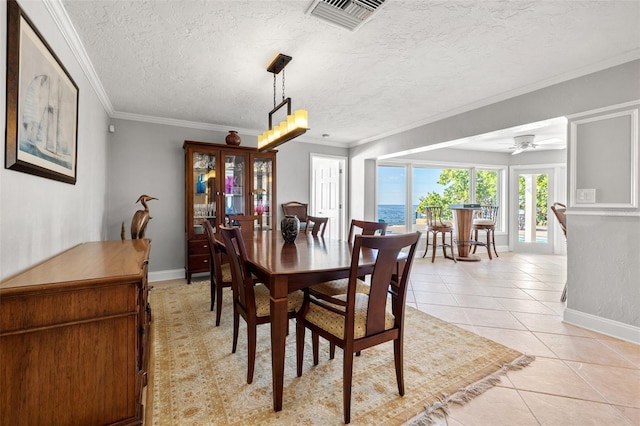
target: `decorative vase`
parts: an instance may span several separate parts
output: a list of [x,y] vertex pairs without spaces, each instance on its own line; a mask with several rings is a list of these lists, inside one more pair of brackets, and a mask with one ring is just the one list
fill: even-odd
[[300,226],[300,222],[297,216],[293,215],[285,215],[281,222],[281,230],[283,238],[286,243],[293,243],[298,235]]
[[262,215],[264,212],[264,208],[263,203],[261,199],[259,199],[255,208],[255,213],[259,215]]
[[241,139],[237,132],[238,131],[231,130],[225,139],[226,144],[234,146],[239,146],[241,143]]

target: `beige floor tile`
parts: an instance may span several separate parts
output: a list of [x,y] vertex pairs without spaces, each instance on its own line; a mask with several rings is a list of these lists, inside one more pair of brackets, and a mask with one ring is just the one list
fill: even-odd
[[420,282],[412,283],[413,291],[421,291],[441,293],[449,293],[448,287],[443,283]]
[[526,329],[510,312],[504,311],[470,308],[464,308],[466,316],[473,325],[491,327],[496,327],[509,329],[524,330]]
[[491,297],[480,296],[460,294],[455,294],[454,296],[457,301],[459,306],[477,308],[487,309],[504,310],[504,308],[495,298]]
[[613,338],[607,338],[605,339],[598,337],[598,339],[601,343],[620,354],[634,364],[638,368],[640,368],[640,345],[634,344],[629,342],[623,341]]
[[486,286],[476,285],[470,285],[454,284],[448,283],[446,285],[449,290],[452,294],[460,294],[480,296],[484,296],[488,295],[486,290],[487,288]]
[[532,333],[526,330],[510,330],[501,328],[474,326],[475,333],[506,346],[524,353],[538,357],[546,357],[555,358],[555,354],[548,348]]
[[523,290],[516,288],[490,287],[485,287],[485,295],[496,297],[504,298],[508,298],[530,300],[534,300],[534,298],[532,297]]
[[533,313],[513,312],[512,314],[531,331],[542,332],[556,334],[580,336],[589,336],[589,333],[585,329],[568,324],[562,322],[560,317],[556,315],[537,314]]
[[441,319],[445,321],[450,322],[456,324],[471,324],[465,313],[464,308],[440,305],[424,304],[417,304],[419,310]]
[[571,362],[567,361],[567,365],[573,369],[576,373],[597,390],[612,404],[636,408],[640,409],[640,370],[575,362]]
[[513,313],[521,312],[530,313],[551,315],[555,315],[555,312],[540,302],[536,300],[510,299],[511,298],[498,298],[494,299],[497,300],[503,308],[508,310]]
[[640,425],[640,409],[633,408],[627,407],[623,407],[617,406],[616,408],[627,418],[635,425]]
[[449,418],[458,422],[466,426],[498,426],[517,425],[521,426],[534,425],[538,425],[538,423],[516,390],[502,387],[495,387],[478,396],[468,403],[462,406],[454,406],[451,408]]
[[561,297],[562,291],[538,290],[526,289],[528,290],[524,290],[526,293],[535,299],[540,301],[555,302],[559,301]]
[[519,391],[523,399],[533,414],[542,425],[572,426],[608,426],[613,425],[620,426],[633,424],[618,410],[609,404],[599,403],[546,394],[524,391]]
[[635,367],[632,363],[624,358],[595,339],[586,337],[570,336],[535,332],[536,336],[561,359],[566,360],[578,361],[596,364],[630,368]]
[[419,291],[414,291],[415,301],[419,304],[433,304],[438,305],[457,306],[458,304],[455,299],[453,295],[446,293],[439,293]]
[[605,403],[608,402],[599,392],[562,360],[539,357],[525,369],[511,372],[507,374],[516,389],[549,394]]

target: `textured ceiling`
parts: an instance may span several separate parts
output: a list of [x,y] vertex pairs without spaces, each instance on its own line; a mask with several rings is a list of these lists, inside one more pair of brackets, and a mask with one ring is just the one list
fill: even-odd
[[[111,104],[114,117],[145,116],[217,125],[257,135],[267,127],[267,114],[273,107],[273,75],[266,71],[267,64],[278,51],[294,57],[286,68],[286,95],[292,97],[294,109],[308,109],[310,131],[301,139],[352,145],[410,128],[509,96],[640,57],[640,1],[553,0],[549,1],[453,1],[389,0],[372,19],[354,33],[305,14],[313,0],[234,0],[134,1],[112,0],[61,0]],[[282,81],[278,75],[276,102],[281,100]]]

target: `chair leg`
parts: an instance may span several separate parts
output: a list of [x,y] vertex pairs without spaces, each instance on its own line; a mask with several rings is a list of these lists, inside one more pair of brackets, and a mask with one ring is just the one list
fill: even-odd
[[318,365],[319,363],[319,336],[316,332],[312,331],[312,337],[313,361],[313,365]]
[[256,348],[257,332],[256,328],[257,326],[255,322],[253,322],[250,325],[247,321],[248,341],[248,363],[247,380],[247,384],[251,384],[253,379],[255,364]]
[[216,326],[220,325],[221,316],[222,302],[222,290],[223,290],[222,286],[216,286],[216,295],[217,299],[216,304]]
[[442,247],[444,259],[446,260],[447,256],[446,247],[447,247],[446,240],[446,232],[443,232],[441,233],[442,237]]
[[213,279],[210,279],[211,293],[211,302],[210,311],[213,311],[214,307],[215,298],[216,292],[215,284]]
[[451,250],[452,254],[451,258],[454,260],[454,263],[457,263],[457,261],[455,253],[454,245],[453,230],[449,232],[451,233],[450,234]]
[[397,338],[399,339],[394,340],[394,356],[396,373],[399,395],[402,396],[404,395],[404,387],[403,364],[403,343],[401,337]]
[[473,230],[473,239],[474,243],[473,245],[473,249],[472,253],[474,254],[476,253],[478,237],[478,230]]
[[437,237],[438,233],[434,231],[433,236],[432,255],[432,263],[434,263],[435,259],[436,252],[437,246]]
[[488,256],[491,261],[492,259],[491,249],[490,238],[490,230],[486,230],[486,238],[487,236],[486,247],[488,252]]
[[344,415],[344,423],[349,425],[350,421],[351,392],[352,384],[353,355],[353,352],[346,350],[346,347],[344,351],[343,378],[343,393]]
[[302,373],[303,360],[304,356],[304,347],[305,331],[305,327],[302,322],[297,320],[296,323],[296,357],[297,377],[301,377]]
[[334,359],[335,355],[335,344],[331,342],[330,343],[330,350],[329,357],[330,359]]
[[234,305],[234,310],[233,317],[234,315],[233,328],[233,340],[232,353],[235,353],[237,348],[238,337],[239,331],[239,314],[236,307]]
[[426,234],[426,242],[425,249],[424,253],[422,257],[423,259],[426,255],[429,247],[429,238],[430,232],[427,231]]
[[499,257],[496,249],[495,242],[495,231],[493,230],[491,231],[492,243],[494,251],[496,257]]

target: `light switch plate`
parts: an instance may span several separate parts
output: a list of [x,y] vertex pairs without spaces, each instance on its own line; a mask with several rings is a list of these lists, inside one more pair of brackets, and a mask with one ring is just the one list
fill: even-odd
[[579,203],[592,204],[596,202],[596,189],[577,189],[577,193],[576,202]]

